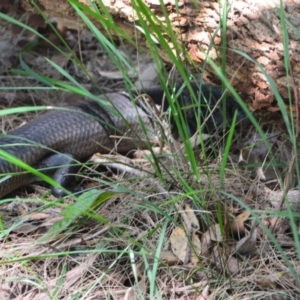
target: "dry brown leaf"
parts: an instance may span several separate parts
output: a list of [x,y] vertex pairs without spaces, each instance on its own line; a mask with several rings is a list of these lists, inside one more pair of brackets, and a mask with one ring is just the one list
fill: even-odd
[[[66,276],[62,286],[61,285],[61,290],[65,291],[69,289],[76,282],[81,279],[88,270],[93,264],[97,258],[99,256],[97,255],[92,255],[84,262],[80,264],[76,267],[66,273]],[[61,279],[58,277],[49,282],[49,284],[47,288],[50,290],[52,290],[56,289],[57,281]]]
[[[56,54],[51,57],[51,61],[55,63],[61,67],[64,68],[71,57],[70,53],[69,55],[63,54]],[[49,77],[51,74],[50,72]]]
[[236,252],[240,254],[241,255],[245,255],[255,251],[256,250],[257,234],[257,228],[255,220],[253,223],[252,221],[252,226],[249,235],[247,235],[238,242],[236,246]]
[[[122,72],[118,71],[105,71],[99,70],[99,75],[100,75],[107,78],[116,80],[121,79],[125,78],[124,77]],[[131,78],[136,78],[136,74],[133,74],[135,73],[129,71],[128,73],[127,71],[127,75]]]
[[190,237],[193,231],[192,229],[192,225],[188,216],[186,213],[186,212],[179,203],[176,203],[175,205],[177,210],[180,214],[182,221],[186,234]]
[[281,219],[276,218],[278,217],[272,217],[274,218],[269,218],[268,221],[269,224],[268,228],[274,233],[276,233],[280,231],[281,229],[282,223],[283,225],[283,220]]
[[31,213],[24,215],[20,217],[21,220],[26,221],[38,220],[45,219],[49,217],[49,214],[45,213]]
[[190,204],[186,204],[185,207],[185,211],[187,216],[189,220],[191,225],[192,225],[192,229],[198,231],[200,227],[199,222],[195,214],[193,209],[188,205]]
[[209,296],[209,285],[206,285],[203,290],[201,294],[202,295],[197,296],[195,300],[207,300]]
[[20,234],[27,234],[32,232],[38,229],[39,226],[28,223],[22,223],[20,226],[13,228],[12,232],[14,232]]
[[236,214],[240,212],[240,208],[238,207],[231,207],[230,206],[229,211],[231,214]]
[[279,279],[280,279],[280,281],[284,286],[284,283],[287,287],[287,285],[291,286],[295,286],[296,284],[295,278],[293,276],[290,272],[291,271],[288,271],[284,273],[278,273],[282,275]]
[[37,294],[33,297],[29,298],[31,300],[46,300],[50,299],[49,300],[51,299],[48,293],[42,292]]
[[28,16],[26,23],[29,26],[35,29],[40,28],[45,28],[47,25],[44,18],[39,14],[35,13],[30,13]]
[[6,300],[7,298],[5,295],[5,293],[1,288],[0,291],[0,300]]
[[201,240],[201,249],[202,247],[201,251],[203,251],[200,253],[206,257],[208,257],[209,253],[209,249],[211,248],[212,244],[212,243],[209,231],[205,232],[202,236],[200,242]]
[[208,258],[209,256],[209,249],[212,247],[213,243],[219,242],[223,242],[223,238],[221,232],[221,230],[219,224],[214,224],[202,235],[201,240],[201,245],[202,255],[203,255]]
[[235,234],[239,236],[244,236],[245,234],[245,230],[244,223],[250,216],[251,215],[249,211],[244,211],[244,212],[240,214],[233,220],[231,225],[232,231]]
[[267,110],[274,113],[275,112],[279,112],[280,111],[280,107],[278,106],[271,106],[273,107],[268,107]]
[[127,290],[124,297],[124,300],[133,300],[144,299],[144,296],[147,290],[145,275],[143,275],[140,281],[136,284],[128,289]]
[[277,289],[282,288],[279,283],[280,283],[285,274],[281,272],[274,272],[274,273],[267,275],[261,276],[257,276],[255,277],[257,284],[263,287],[265,287],[273,289]]
[[[45,47],[49,46],[50,44],[51,43],[55,45],[57,45],[61,43],[61,40],[59,36],[54,32],[48,32],[44,35],[47,40],[48,41],[43,41],[39,42],[39,45]],[[61,34],[62,36],[64,35],[62,34]]]
[[202,249],[201,248],[201,243],[199,238],[197,234],[195,233],[193,233],[192,235],[192,239],[191,256],[191,264],[195,266],[198,265],[199,261],[199,257],[201,253]]
[[40,227],[47,227],[51,226],[55,223],[62,220],[64,218],[61,216],[56,216],[58,217],[54,217],[46,219],[41,225],[40,223]]
[[170,237],[170,241],[172,250],[175,255],[183,262],[185,262],[188,254],[188,239],[185,232],[182,228],[178,227],[176,227],[173,231]]
[[[280,107],[278,106],[270,106],[272,107],[268,107],[267,110],[271,112],[277,112],[281,111]],[[285,105],[285,108],[289,111],[296,112],[297,110],[295,105]]]
[[144,159],[148,157],[151,157],[153,153],[154,154],[161,155],[162,153],[165,154],[171,154],[170,149],[166,146],[162,147],[164,148],[158,147],[152,147],[151,151],[149,150],[135,150],[133,153],[133,157],[136,159]]
[[151,61],[152,62],[142,65],[139,64],[138,80],[134,83],[135,86],[138,90],[151,88],[158,83],[158,73],[157,68],[158,68],[157,64]]
[[[44,19],[41,15],[34,13],[26,13],[28,14],[24,14],[21,18],[20,21],[33,28],[34,29],[40,28],[44,28],[46,27],[46,23]],[[17,35],[23,32],[24,32],[24,28],[21,26],[14,24],[11,25],[11,30],[13,35]]]
[[177,256],[176,256],[170,251],[161,251],[160,256],[160,260],[164,261],[167,265],[172,265],[179,264],[180,262],[180,261]]
[[285,234],[277,234],[276,237],[277,240],[282,247],[295,247],[295,242],[292,238]]
[[208,231],[210,236],[211,240],[215,242],[223,242],[224,239],[223,238],[221,230],[219,224],[214,224],[214,225],[210,227]]
[[280,218],[274,217],[268,219],[268,228],[274,233],[280,234],[284,234],[286,231],[290,231],[290,225],[285,218]]
[[235,274],[239,272],[241,263],[234,257],[232,256],[233,250],[229,247],[221,247],[217,245],[213,248],[212,256],[210,259],[217,267],[220,271],[227,270],[231,273],[229,274]]
[[[51,61],[55,63],[59,66],[64,69],[68,62],[71,56],[71,55],[56,54],[51,57]],[[48,64],[47,62],[45,65],[45,68],[47,68],[47,76],[57,79],[59,79],[63,78],[63,74],[60,72],[55,68],[46,64]],[[55,44],[55,40],[54,42],[53,39],[58,39],[58,36],[54,34],[52,34],[51,37],[48,37],[48,40]],[[56,43],[57,44],[59,41],[56,42]],[[42,62],[41,62],[42,64],[44,63]]]

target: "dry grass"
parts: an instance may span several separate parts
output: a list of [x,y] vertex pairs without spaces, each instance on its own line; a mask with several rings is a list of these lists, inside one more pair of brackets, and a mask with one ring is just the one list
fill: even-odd
[[[37,238],[46,232],[50,226],[62,218],[60,214],[65,207],[73,203],[74,199],[66,198],[63,203],[56,203],[55,198],[47,194],[47,189],[37,186],[19,192],[13,202],[3,202],[0,208],[2,223],[2,237],[0,247],[0,299],[148,299],[151,294],[153,298],[172,299],[218,299],[299,299],[299,265],[297,247],[293,239],[290,223],[284,219],[273,235],[278,245],[266,233],[266,228],[271,228],[276,214],[274,210],[281,196],[280,191],[273,192],[266,184],[250,178],[248,174],[238,169],[235,161],[227,168],[221,188],[219,175],[220,161],[216,158],[202,170],[201,181],[196,183],[191,173],[183,175],[197,196],[188,195],[181,184],[165,173],[166,185],[152,177],[135,176],[119,171],[107,171],[95,178],[98,183],[87,183],[104,188],[109,186],[102,181],[112,182],[117,186],[127,187],[131,192],[115,195],[101,205],[90,217],[82,216],[65,231],[47,243],[38,243]],[[201,252],[192,246],[191,253],[196,252],[196,258],[184,264],[171,250],[174,246],[170,238],[176,229],[186,226],[183,216],[187,203],[200,223],[194,234],[202,244]],[[245,233],[240,236],[230,230],[230,225],[240,213],[249,211],[260,218],[255,251],[244,256],[235,256],[235,246]],[[64,96],[55,91],[32,90],[27,92],[1,91],[1,107],[38,104],[53,105],[63,102]],[[115,71],[114,67],[93,41],[86,32],[81,38],[93,49],[81,52],[86,68],[95,78],[99,78],[99,68]],[[20,50],[12,45],[13,51],[0,59],[6,62],[6,69],[1,72],[1,86],[32,86],[37,84],[7,74]],[[24,122],[24,114],[2,117],[1,128],[4,133]],[[202,239],[220,220],[218,216],[223,220],[223,235],[216,240],[210,237],[209,241]],[[32,52],[27,57],[33,68],[38,65],[37,71],[48,74],[50,70],[43,67],[39,53]],[[100,81],[107,91],[122,87],[122,80],[103,78]],[[88,86],[85,75],[72,64],[68,64],[67,70]],[[178,159],[166,158],[160,162],[174,175],[172,169],[178,170]],[[151,172],[148,160],[139,161],[139,165]],[[3,39],[10,40],[10,31],[5,31],[2,25]],[[251,226],[251,221],[245,219],[246,234]],[[134,50],[129,56],[135,61]],[[100,215],[107,223],[99,222]],[[194,216],[187,214],[190,221]]]

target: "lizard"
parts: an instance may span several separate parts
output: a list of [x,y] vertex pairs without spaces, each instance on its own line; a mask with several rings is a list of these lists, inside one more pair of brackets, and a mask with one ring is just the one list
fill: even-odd
[[[0,149],[29,166],[41,171],[50,176],[64,188],[69,186],[71,178],[68,174],[76,172],[79,162],[86,162],[95,152],[108,153],[114,149],[120,153],[128,152],[133,149],[144,149],[149,147],[149,139],[157,138],[151,117],[142,107],[132,100],[132,95],[124,92],[106,94],[104,98],[110,105],[109,109],[95,100],[83,99],[60,109],[52,109],[35,118],[26,124],[0,137]],[[22,167],[9,161],[0,155],[0,199],[18,188],[29,184],[36,180],[36,175],[26,172]],[[196,96],[196,105],[201,104],[200,111],[206,117],[222,95],[221,89],[204,85],[193,84],[192,88]],[[201,117],[195,113],[191,94],[188,88],[183,88],[177,100],[186,120],[191,135],[196,129],[196,118]],[[213,131],[224,122],[220,105],[211,115],[208,121],[209,130]],[[156,103],[161,103],[164,93],[163,88],[154,88],[144,92]],[[239,107],[232,97],[228,97],[226,105],[226,120],[231,120],[235,111]],[[52,194],[58,197],[64,194],[62,188],[52,187]],[[169,105],[167,103],[163,109],[167,109]],[[143,126],[147,133],[142,130],[141,121]],[[117,138],[111,136],[121,136]]]

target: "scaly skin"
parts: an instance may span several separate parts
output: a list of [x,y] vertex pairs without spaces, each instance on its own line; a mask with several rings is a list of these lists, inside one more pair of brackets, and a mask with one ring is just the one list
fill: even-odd
[[[147,115],[140,109],[133,105],[126,94],[118,93],[106,94],[106,96],[111,102],[122,114],[123,118],[108,112],[99,104],[94,101],[89,100],[83,101],[63,109],[58,110],[54,109],[43,114],[5,136],[0,139],[0,148],[31,166],[37,168],[43,164],[43,160],[58,152],[64,154],[71,155],[76,161],[84,161],[88,159],[96,152],[106,153],[110,152],[114,149],[119,152],[126,152],[138,147],[145,148],[147,144],[143,135],[138,120],[142,120],[148,130],[150,138],[153,131],[152,125]],[[0,183],[0,198],[20,187],[29,184],[34,180],[34,176],[28,173],[21,175],[16,175]],[[21,168],[2,159],[0,161],[0,175],[3,179],[7,174],[22,172]],[[120,139],[110,138],[111,135],[131,137],[126,139]]]
[[[124,153],[136,148],[145,148],[149,146],[147,140],[156,139],[155,129],[151,120],[145,111],[132,103],[129,96],[124,93],[111,93],[102,97],[112,104],[120,114],[115,113],[94,101],[88,100],[82,100],[75,104],[58,110],[51,110],[34,119],[27,124],[11,132],[0,139],[0,149],[4,150],[35,169],[56,168],[56,173],[50,175],[63,186],[67,186],[67,181],[69,170],[60,166],[70,164],[73,160],[83,162],[90,158],[95,152],[106,153],[113,151]],[[192,98],[189,90],[185,87],[176,101],[175,109],[181,109],[186,121],[182,126],[187,126],[187,132],[192,135],[209,114],[223,93],[220,89],[203,85],[191,84],[196,98]],[[209,133],[215,133],[218,128],[223,126],[224,120],[230,122],[235,111],[238,107],[234,100],[229,97],[226,103],[226,119],[224,119],[221,106],[214,109],[203,130]],[[0,198],[20,187],[30,183],[36,178],[28,172],[24,174],[16,174],[0,183]],[[21,173],[23,169],[0,158],[0,180],[12,173]],[[164,92],[161,88],[153,88],[145,92],[152,98],[156,104],[161,104]],[[52,189],[53,194],[60,195],[60,190],[56,191]],[[174,119],[171,118],[171,124],[174,130]],[[110,136],[118,136],[123,138],[114,139]],[[243,118],[241,110],[238,115]],[[147,137],[143,133],[147,131]],[[173,132],[175,137],[176,128]],[[164,110],[168,107],[166,103]],[[62,157],[68,159],[63,161]],[[140,126],[141,122],[145,125]]]

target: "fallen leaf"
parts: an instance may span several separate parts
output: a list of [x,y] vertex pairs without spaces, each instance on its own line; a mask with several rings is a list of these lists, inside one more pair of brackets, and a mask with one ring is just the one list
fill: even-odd
[[138,79],[134,84],[137,89],[139,90],[143,89],[145,90],[153,87],[153,85],[157,84],[158,72],[157,73],[158,68],[157,64],[151,61],[150,63],[139,66]]
[[[35,13],[29,13],[23,15],[20,20],[21,21],[33,29],[44,28],[46,27],[46,23],[44,18],[40,15]],[[11,31],[13,35],[18,35],[25,31],[23,27],[15,24],[12,24],[11,27]]]
[[49,214],[45,213],[29,213],[29,214],[21,216],[20,219],[22,219],[24,221],[29,221],[45,219],[49,217]]
[[4,300],[9,298],[7,297],[6,296],[4,290],[0,289],[0,300]]
[[[51,61],[63,69],[64,69],[71,57],[71,55],[61,54],[56,54],[51,57]],[[52,66],[51,67],[47,69],[47,75],[53,78],[57,79],[61,79],[63,76],[63,74],[57,69]],[[54,38],[58,38],[57,34],[51,37]],[[53,43],[52,39],[51,42]]]
[[[65,274],[65,279],[60,286],[61,291],[66,291],[72,287],[77,281],[82,280],[82,279],[94,263],[98,256],[96,255],[91,255],[91,256],[87,258],[84,262],[80,263],[77,267],[75,267],[69,271]],[[54,279],[47,282],[47,289],[51,290],[53,293],[55,289],[56,291],[57,285],[61,279],[59,276],[58,278],[54,278]]]
[[292,247],[294,248],[295,246],[295,242],[292,238],[285,234],[277,234],[276,237],[277,240],[282,247]]
[[245,211],[237,216],[232,222],[231,226],[232,232],[236,235],[240,237],[245,235],[245,230],[244,223],[250,216],[251,215],[249,211]]
[[268,227],[273,233],[277,233],[281,231],[281,228],[283,224],[283,219],[281,218],[279,219],[278,217],[268,218],[269,223],[269,227]]
[[240,210],[240,208],[238,207],[230,207],[229,210],[230,213],[233,214],[237,214]]
[[186,204],[185,207],[185,211],[187,216],[189,220],[191,225],[192,225],[193,230],[198,231],[200,227],[199,222],[195,214],[193,209],[188,205],[190,204]]
[[190,260],[192,265],[197,266],[199,262],[199,257],[201,253],[202,249],[201,248],[201,243],[199,238],[197,234],[195,233],[193,233],[192,236],[192,241],[191,254],[191,258]]
[[276,272],[273,273],[268,275],[260,276],[259,275],[255,277],[255,279],[258,285],[262,287],[265,287],[273,289],[277,289],[282,288],[279,283],[281,282],[282,278],[284,275],[284,273]]
[[242,262],[241,262],[231,255],[234,253],[232,248],[227,246],[221,247],[217,245],[213,248],[212,254],[212,258],[211,256],[210,259],[217,267],[220,271],[227,270],[228,270],[231,275],[236,274],[240,272]]
[[[115,80],[121,79],[125,78],[124,77],[123,73],[119,71],[105,71],[99,70],[99,75],[100,75],[106,78],[113,79],[117,79]],[[130,78],[136,78],[136,74],[130,71],[126,73],[129,77]]]
[[219,224],[214,224],[202,235],[201,240],[201,254],[206,257],[208,258],[209,256],[209,251],[215,242],[223,242],[223,238],[221,232]]
[[125,292],[124,300],[133,300],[144,299],[145,294],[147,289],[146,283],[145,276],[143,275],[140,281],[133,286],[127,289],[126,294]]
[[236,252],[240,254],[241,255],[245,255],[255,251],[256,250],[257,234],[257,228],[255,220],[254,222],[253,220],[252,225],[249,235],[247,235],[238,242],[236,246]]
[[194,300],[207,300],[209,296],[209,285],[206,285],[203,290],[201,294],[202,295],[200,295]]
[[161,260],[168,265],[173,265],[181,263],[179,262],[181,261],[177,258],[178,257],[174,255],[173,252],[169,251],[161,251],[160,256],[160,260]]
[[172,250],[173,252],[181,261],[185,263],[187,259],[188,251],[188,239],[185,232],[182,228],[178,227],[176,227],[173,231],[170,237],[170,241]]
[[223,238],[220,226],[218,225],[220,224],[216,224],[212,226],[211,226],[209,230],[209,234],[212,241],[219,242],[223,242],[224,239]]
[[46,300],[50,299],[49,300],[51,299],[48,293],[44,292],[42,292],[37,294],[33,297],[32,297],[28,299],[35,300]]
[[54,216],[56,217],[49,218],[45,220],[41,225],[40,223],[40,227],[49,227],[51,226],[57,222],[62,220],[64,218],[61,216]]
[[13,228],[12,232],[14,232],[20,234],[27,234],[36,230],[39,226],[28,223],[23,223],[21,224],[19,225],[21,226],[18,226],[14,228]]

